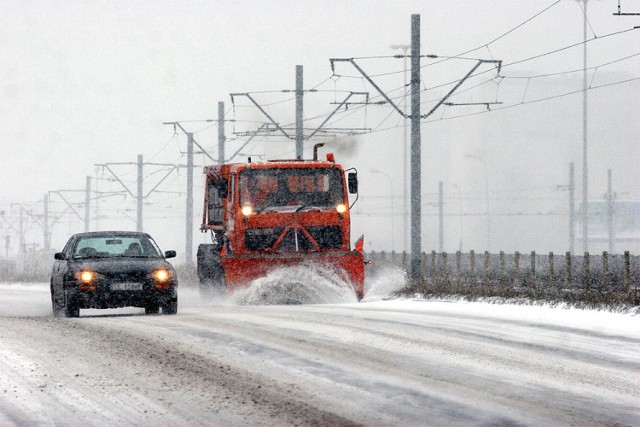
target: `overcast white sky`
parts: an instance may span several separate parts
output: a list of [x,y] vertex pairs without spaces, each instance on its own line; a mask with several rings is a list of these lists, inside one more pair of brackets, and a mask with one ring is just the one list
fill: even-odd
[[[95,174],[94,163],[134,162],[141,153],[147,162],[184,163],[185,140],[162,121],[217,118],[217,103],[223,100],[230,118],[238,120],[234,127],[227,123],[227,139],[235,138],[231,131],[255,130],[263,117],[240,99],[233,111],[229,92],[256,92],[256,98],[267,104],[291,98],[291,94],[257,92],[295,88],[295,65],[304,65],[305,89],[318,86],[339,102],[344,95],[331,89],[376,92],[359,78],[331,78],[329,58],[388,56],[399,53],[389,45],[410,43],[410,14],[421,14],[422,53],[453,56],[487,45],[466,55],[473,58],[498,59],[511,63],[579,43],[582,39],[582,3],[573,0],[465,1],[342,1],[246,1],[36,1],[0,0],[0,148],[2,155],[0,202],[4,208],[15,202],[28,203],[39,201],[47,191],[84,188],[85,176]],[[619,2],[613,0],[589,1],[589,39],[595,35],[603,39],[589,44],[590,65],[599,65],[639,53],[638,30],[607,37],[603,36],[640,26],[640,17],[614,17]],[[388,106],[363,118],[338,121],[331,125],[377,128],[370,140],[384,140],[370,150],[359,150],[350,160],[364,170],[386,168],[389,160],[398,168],[402,157],[388,157],[400,151],[387,141],[401,134],[397,127],[401,122]],[[637,132],[640,68],[637,56],[600,69],[593,78],[594,85],[632,81],[597,90],[616,97],[626,93],[635,105],[612,104],[606,108],[619,110],[620,127]],[[581,46],[508,68],[510,76],[530,76],[581,69],[583,63]],[[402,87],[402,59],[382,58],[363,60],[362,65],[373,74],[393,73],[378,78],[386,91]],[[423,88],[460,79],[474,62],[453,61],[422,70]],[[184,123],[215,154],[218,128],[213,123]],[[328,113],[336,107],[310,93],[305,97],[305,117]],[[445,127],[444,134],[452,136],[461,120],[423,125],[423,136]],[[284,123],[294,120],[292,101],[270,110]],[[623,11],[640,12],[639,0],[621,0]],[[535,98],[567,92],[559,89],[526,94]],[[359,77],[353,68],[342,66],[338,73]],[[544,101],[538,108],[543,111],[562,106]],[[385,177],[371,175],[377,186],[386,186]],[[573,95],[569,101],[581,108],[581,95]],[[242,142],[230,142],[227,151],[232,153]],[[439,91],[435,90],[422,99],[437,99]],[[118,169],[131,177],[133,167]],[[258,154],[266,149],[254,146],[250,147]],[[580,83],[581,73],[569,75]],[[291,141],[282,151],[294,150]],[[581,121],[574,122],[580,136]],[[401,180],[394,176],[397,191]],[[632,153],[624,153],[627,162]]]

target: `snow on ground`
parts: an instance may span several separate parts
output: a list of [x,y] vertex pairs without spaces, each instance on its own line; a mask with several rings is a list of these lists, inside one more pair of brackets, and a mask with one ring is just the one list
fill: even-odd
[[182,287],[179,293],[179,313],[175,316],[145,316],[143,309],[81,310],[81,319],[56,319],[51,316],[48,284],[0,283],[0,425],[147,425],[168,424],[195,425],[353,425],[640,425],[640,317],[633,312],[621,313],[539,305],[494,304],[489,302],[441,301],[388,298],[405,280],[401,273],[390,269],[367,283],[367,293],[360,303],[336,281],[320,273],[285,276],[308,290],[296,301],[264,300],[264,291],[281,289],[283,276],[273,276],[242,295],[220,295],[212,301],[202,301],[196,288]]

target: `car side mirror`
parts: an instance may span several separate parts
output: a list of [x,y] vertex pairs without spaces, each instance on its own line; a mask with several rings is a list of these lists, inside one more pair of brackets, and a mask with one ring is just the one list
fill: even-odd
[[165,258],[175,258],[176,256],[177,255],[175,250],[168,250],[170,251],[165,251],[165,255],[164,253]]
[[67,259],[65,254],[61,252],[57,252],[59,253],[55,253],[54,257],[56,261],[57,260],[65,260]]
[[349,173],[347,179],[348,177],[348,187],[349,193],[354,194],[358,193],[358,184],[357,173]]

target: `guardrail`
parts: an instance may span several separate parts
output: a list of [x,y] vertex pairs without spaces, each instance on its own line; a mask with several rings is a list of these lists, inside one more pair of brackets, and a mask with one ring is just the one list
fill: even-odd
[[[535,252],[506,254],[502,251],[497,254],[469,252],[439,253],[421,253],[421,265],[423,280],[409,285],[406,291],[430,294],[457,294],[475,296],[524,297],[538,299],[591,302],[623,302],[638,305],[640,293],[640,256],[633,256],[628,252],[612,255],[605,252],[600,255],[592,255],[587,252],[582,255],[573,255],[568,252],[563,255],[551,253],[540,255]],[[393,252],[368,252],[365,257],[372,262],[369,266],[370,274],[384,266],[393,266],[407,271],[410,254]]]

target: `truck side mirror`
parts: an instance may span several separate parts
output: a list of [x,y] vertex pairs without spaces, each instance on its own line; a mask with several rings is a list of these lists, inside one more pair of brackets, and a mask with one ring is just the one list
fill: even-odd
[[218,187],[218,196],[221,198],[227,198],[228,194],[228,179],[220,179],[216,184],[217,189]]
[[349,173],[347,177],[348,179],[348,187],[349,193],[353,194],[357,194],[358,192],[358,184],[357,173]]

